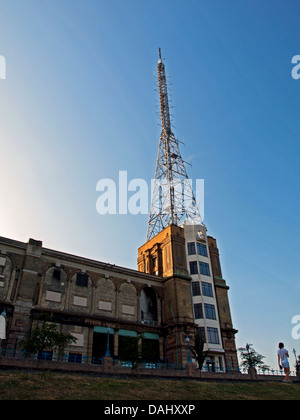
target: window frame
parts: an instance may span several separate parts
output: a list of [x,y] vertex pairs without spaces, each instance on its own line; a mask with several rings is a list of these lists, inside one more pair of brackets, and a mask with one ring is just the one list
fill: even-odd
[[[203,256],[208,257],[208,253],[206,244],[200,243],[202,242],[197,242],[197,254]],[[203,253],[200,251],[203,250]]]
[[194,313],[195,319],[204,319],[203,314],[203,307],[202,303],[195,303],[194,306]]
[[220,340],[219,333],[218,329],[214,327],[207,327],[207,342],[210,344],[220,344]]
[[195,296],[201,296],[201,291],[200,282],[198,281],[192,281],[192,295]]
[[[198,268],[198,266],[197,261],[190,261],[189,264],[190,270],[190,274],[193,275],[197,275],[199,273]],[[193,271],[192,268],[192,263],[193,265]]]
[[217,320],[216,314],[216,310],[215,305],[206,303],[204,303],[204,307],[205,317],[207,319],[213,320]]
[[[54,280],[60,282],[61,280],[61,270],[59,268],[55,268],[52,273],[52,280]],[[59,272],[59,276],[58,274]]]
[[[88,274],[80,272],[76,274],[76,286],[83,287],[88,287],[89,278]],[[81,275],[81,280],[80,278]]]
[[201,261],[199,261],[199,266],[200,274],[205,275],[210,277],[210,268],[209,264]]
[[195,242],[191,242],[187,243],[188,256],[189,255],[196,255],[196,249]]
[[200,334],[201,337],[204,343],[208,342],[207,341],[206,333],[205,328],[206,327],[197,327],[196,330],[197,333]]
[[201,284],[202,288],[202,292],[203,296],[210,297],[214,298],[213,287],[211,283],[202,281]]

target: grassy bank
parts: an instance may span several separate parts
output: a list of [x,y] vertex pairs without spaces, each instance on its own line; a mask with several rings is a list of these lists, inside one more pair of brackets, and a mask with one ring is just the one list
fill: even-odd
[[132,379],[99,378],[86,376],[38,372],[34,373],[14,372],[0,372],[0,400],[7,400],[175,400],[287,400],[291,399],[300,400],[300,384],[286,384],[273,382],[263,383],[225,383],[182,380]]

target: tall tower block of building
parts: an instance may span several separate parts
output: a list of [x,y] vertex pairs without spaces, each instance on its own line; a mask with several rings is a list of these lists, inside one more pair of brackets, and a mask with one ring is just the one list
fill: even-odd
[[202,334],[207,352],[206,365],[211,369],[238,369],[238,362],[234,335],[238,332],[233,328],[228,297],[228,287],[222,276],[219,254],[215,238],[207,236],[207,230],[202,221],[179,148],[179,142],[172,133],[165,68],[159,49],[159,58],[157,67],[162,131],[160,137],[147,234],[147,242],[138,249],[138,271],[162,277],[163,291],[163,306],[162,320],[165,327],[165,355],[169,362],[186,363],[188,351],[187,337],[193,342],[195,332]]
[[181,364],[187,363],[188,355],[187,343],[186,338],[193,339],[195,331],[195,327],[192,307],[190,285],[191,279],[187,269],[184,230],[172,223],[138,249],[138,270],[145,273],[152,274],[162,277],[163,292],[162,319],[162,323],[164,330],[165,359],[170,363]]

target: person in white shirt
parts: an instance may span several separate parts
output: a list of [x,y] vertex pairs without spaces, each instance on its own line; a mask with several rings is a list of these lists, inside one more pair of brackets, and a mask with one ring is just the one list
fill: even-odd
[[286,375],[284,381],[285,382],[290,381],[290,369],[289,360],[288,362],[289,355],[288,351],[284,348],[284,344],[283,343],[279,343],[279,348],[277,352],[278,356],[278,360],[279,368],[281,369],[283,368]]

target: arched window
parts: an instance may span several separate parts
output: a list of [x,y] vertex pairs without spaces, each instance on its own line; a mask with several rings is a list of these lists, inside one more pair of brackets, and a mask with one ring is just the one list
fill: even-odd
[[141,321],[144,323],[156,324],[158,320],[157,311],[157,301],[155,292],[152,288],[148,287],[144,287],[146,288],[142,289],[141,296]]

